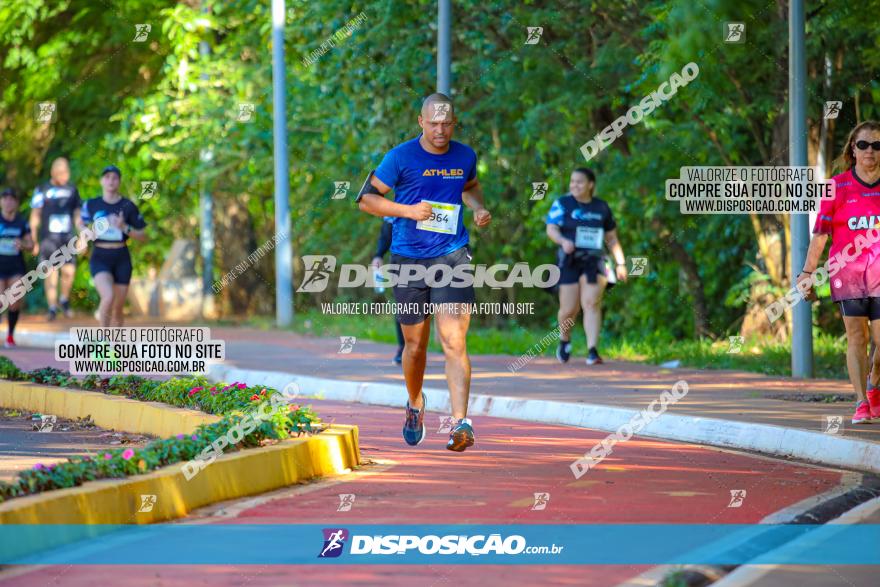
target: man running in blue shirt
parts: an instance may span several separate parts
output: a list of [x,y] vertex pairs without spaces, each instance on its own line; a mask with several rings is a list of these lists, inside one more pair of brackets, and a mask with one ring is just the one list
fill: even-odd
[[[473,210],[476,227],[488,226],[492,216],[484,206],[482,190],[477,178],[477,157],[473,149],[452,139],[456,119],[452,102],[447,96],[437,93],[425,98],[418,121],[423,133],[388,152],[358,197],[359,209],[372,215],[394,217],[391,264],[421,266],[431,275],[433,266],[442,265],[450,271],[457,266],[470,263],[468,231],[464,228],[463,205]],[[451,398],[453,417],[457,422],[450,434],[447,448],[459,453],[474,444],[474,433],[467,413],[471,368],[466,348],[466,337],[470,319],[468,307],[475,299],[472,285],[457,288],[454,280],[447,285],[428,286],[425,279],[409,280],[394,287],[395,300],[412,310],[397,314],[404,336],[403,368],[409,397],[402,436],[409,445],[419,445],[425,437],[424,417],[426,401],[422,388],[430,330],[430,317],[423,311],[426,304],[453,304],[452,310],[436,313],[437,326],[446,361],[446,376]],[[383,197],[393,188],[396,194],[394,202]]]

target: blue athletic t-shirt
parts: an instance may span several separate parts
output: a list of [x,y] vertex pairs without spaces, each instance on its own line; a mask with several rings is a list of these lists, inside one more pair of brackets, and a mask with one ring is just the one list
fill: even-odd
[[462,193],[465,184],[476,177],[477,156],[472,148],[456,141],[450,141],[448,151],[443,154],[433,154],[426,151],[419,143],[420,135],[388,151],[374,174],[377,178],[395,191],[395,202],[407,205],[413,205],[425,200],[447,205],[435,208],[440,215],[436,221],[423,224],[421,228],[417,228],[417,222],[407,218],[397,218],[393,224],[392,253],[411,258],[426,259],[445,255],[467,245],[469,237],[464,225],[464,206],[462,200]]

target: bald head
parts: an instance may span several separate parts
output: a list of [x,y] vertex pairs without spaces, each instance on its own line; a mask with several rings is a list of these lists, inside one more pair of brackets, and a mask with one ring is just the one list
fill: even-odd
[[61,186],[66,185],[70,178],[70,170],[68,160],[62,156],[54,160],[50,169],[50,176],[53,184]]
[[443,153],[448,150],[456,121],[453,104],[449,97],[440,93],[433,93],[423,101],[421,112],[418,120],[423,132],[422,140],[424,145],[430,152]]

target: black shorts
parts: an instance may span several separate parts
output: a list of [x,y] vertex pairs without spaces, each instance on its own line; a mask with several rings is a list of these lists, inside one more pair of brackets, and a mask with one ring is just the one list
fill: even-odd
[[132,274],[132,266],[131,259],[128,247],[109,249],[95,246],[92,251],[89,265],[91,274],[93,277],[101,272],[109,272],[113,277],[114,284],[129,285]]
[[560,273],[559,285],[577,284],[581,275],[586,275],[587,282],[593,284],[598,283],[598,274],[607,278],[604,257],[594,256],[588,256],[581,259],[576,259],[574,255],[563,255],[559,263]]
[[[40,240],[39,255],[39,262],[48,261],[52,254],[59,250],[62,246],[66,246],[74,236],[70,234],[65,235],[51,234]],[[65,264],[76,264],[76,253],[72,248],[70,251],[71,254],[69,260],[65,261]]]
[[842,300],[838,302],[840,306],[842,315],[849,317],[866,317],[871,321],[880,319],[880,297],[868,297],[862,298]]
[[[448,285],[432,287],[426,284],[424,278],[416,281],[410,280],[405,286],[395,285],[393,289],[395,300],[403,310],[397,314],[397,320],[402,324],[411,325],[423,322],[427,316],[426,309],[427,304],[445,304],[460,303],[473,304],[475,300],[474,288],[472,284],[465,287],[454,287],[454,280]],[[467,245],[446,255],[428,259],[414,259],[392,254],[391,263],[398,265],[415,264],[423,266],[427,269],[435,265],[444,264],[453,268],[460,265],[471,263],[472,258]]]
[[27,273],[23,257],[20,253],[19,255],[0,255],[0,279],[9,279],[18,276],[22,276]]

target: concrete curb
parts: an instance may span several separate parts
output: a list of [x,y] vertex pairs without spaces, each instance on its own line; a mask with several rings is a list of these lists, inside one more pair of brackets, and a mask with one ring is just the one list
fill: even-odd
[[210,424],[221,420],[219,416],[155,402],[146,402],[97,392],[48,386],[31,383],[0,380],[0,406],[74,419],[90,416],[98,427],[142,434],[149,434],[164,438],[183,433],[192,433],[200,424]]
[[[22,539],[19,543],[3,545],[6,556],[23,557],[49,548],[95,536],[104,532],[101,525],[154,523],[186,516],[189,512],[209,504],[263,493],[323,476],[346,473],[361,463],[357,426],[334,426],[314,436],[284,441],[275,445],[245,450],[220,456],[217,460],[189,481],[185,479],[180,462],[149,473],[118,480],[102,480],[88,482],[78,487],[50,491],[31,496],[16,498],[0,505],[0,525],[18,524]],[[27,528],[31,525],[47,525],[61,525],[59,532],[51,534],[51,544],[40,542],[46,538],[45,528]],[[142,511],[142,496],[157,496],[156,501],[147,512]]]
[[[795,458],[819,464],[880,474],[880,444],[827,434],[777,426],[673,414],[666,412],[663,416],[650,422],[639,432],[641,436],[751,451],[775,456]],[[470,399],[469,414],[596,429],[613,432],[636,416],[640,411],[600,405],[472,394]],[[402,407],[406,394],[404,386],[328,379],[277,372],[242,369],[217,364],[209,366],[207,377],[216,381],[223,380],[268,385],[282,391],[291,382],[299,387],[297,394],[325,399],[394,407]],[[447,389],[425,388],[429,411],[443,415],[451,413]],[[586,453],[593,447],[583,447]]]

